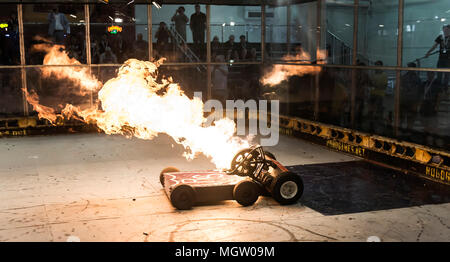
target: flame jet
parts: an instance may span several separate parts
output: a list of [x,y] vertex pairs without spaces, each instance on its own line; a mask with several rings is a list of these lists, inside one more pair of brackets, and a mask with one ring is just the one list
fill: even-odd
[[[142,61],[135,59],[128,59],[119,69],[116,77],[109,80],[101,87],[98,93],[98,104],[94,107],[83,109],[71,104],[65,104],[60,114],[56,114],[55,110],[39,104],[38,96],[34,93],[30,94],[26,92],[28,101],[39,114],[39,116],[54,122],[57,117],[75,118],[85,122],[95,124],[107,134],[117,134],[144,139],[152,139],[160,133],[168,134],[179,144],[183,145],[185,149],[184,156],[188,159],[192,159],[197,153],[203,153],[220,169],[229,168],[233,156],[239,151],[250,146],[249,140],[235,136],[236,126],[233,120],[226,118],[215,121],[211,126],[206,126],[207,121],[203,113],[203,102],[198,98],[189,99],[177,84],[170,78],[157,82],[158,68],[164,60],[162,59],[156,62]],[[49,75],[45,72],[49,69],[44,67],[42,72],[44,77],[51,76],[64,79],[68,77],[78,79],[80,84],[80,94],[89,91],[95,91],[98,86],[98,80],[87,71],[80,72],[79,68],[71,67],[60,67],[58,72],[53,68]],[[58,64],[69,64],[74,63],[61,48],[50,47],[43,61],[51,61]]]

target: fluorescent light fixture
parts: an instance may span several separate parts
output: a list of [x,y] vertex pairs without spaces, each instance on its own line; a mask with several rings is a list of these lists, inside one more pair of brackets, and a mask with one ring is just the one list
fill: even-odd
[[114,20],[111,16],[107,16],[112,20],[110,21],[114,21]]
[[223,23],[222,26],[225,27],[226,25],[226,23]]
[[113,20],[117,23],[122,23],[123,21],[123,19],[121,18],[116,18]]
[[70,14],[71,17],[76,18],[77,18],[77,16],[72,14]]
[[162,1],[160,0],[158,1],[152,1],[152,3],[156,8],[160,9],[162,6]]
[[379,27],[383,28],[385,26],[382,24],[380,24]]
[[440,18],[442,19],[439,21],[444,22],[446,21],[446,18]]
[[83,23],[85,22],[85,20],[81,20],[78,22]]
[[230,26],[235,26],[235,22],[231,21],[233,22],[230,22]]
[[129,5],[135,2],[133,1],[135,0],[132,0],[126,4]]
[[419,23],[422,21],[418,20],[415,22]]
[[350,27],[350,24],[345,24],[345,26]]
[[440,17],[436,16],[435,15],[435,19],[438,19]]

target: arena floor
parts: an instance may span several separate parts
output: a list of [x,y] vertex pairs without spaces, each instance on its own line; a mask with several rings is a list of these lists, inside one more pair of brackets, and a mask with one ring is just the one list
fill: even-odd
[[165,135],[150,141],[98,134],[71,134],[63,135],[11,138],[0,139],[0,241],[122,241],[366,241],[372,235],[384,241],[450,241],[450,194],[448,189],[414,177],[371,165],[360,160],[298,139],[282,136],[278,145],[270,149],[281,163],[301,173],[305,184],[305,193],[297,205],[281,206],[269,197],[262,197],[251,207],[242,207],[234,201],[226,201],[205,206],[195,206],[192,210],[178,211],[172,207],[159,182],[159,173],[165,166],[175,166],[182,170],[197,170],[215,168],[204,156],[189,162],[182,157],[182,148]]

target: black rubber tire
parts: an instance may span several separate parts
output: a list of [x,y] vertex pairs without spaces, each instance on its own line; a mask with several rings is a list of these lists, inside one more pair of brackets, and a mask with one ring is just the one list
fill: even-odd
[[235,185],[235,186],[233,190],[233,196],[236,201],[241,205],[244,206],[248,206],[252,205],[256,202],[259,197],[259,191],[260,191],[257,184],[249,180],[244,180]]
[[[300,176],[294,173],[290,172],[284,172],[277,176],[274,181],[274,186],[272,192],[272,196],[276,201],[282,205],[287,205],[296,203],[300,198],[303,194],[304,188],[303,182]],[[287,182],[293,182],[295,183],[297,187],[295,195],[291,197],[287,198],[285,198],[281,192],[281,186]]]
[[160,182],[163,187],[164,185],[164,178],[163,174],[166,173],[177,172],[181,171],[175,167],[167,167],[163,169],[160,173]]
[[273,159],[274,160],[276,160],[276,156],[275,158],[274,154],[272,154],[272,153],[268,151],[264,151],[265,155]]
[[[236,170],[233,174],[241,176],[249,176],[254,174],[252,173],[256,170],[256,166],[247,166],[247,169],[242,170]],[[235,155],[231,163],[231,170],[235,170],[234,169],[239,162],[238,159],[238,157],[252,151],[252,149],[248,148],[240,151]],[[259,152],[258,151],[254,151],[254,157],[258,157],[259,156]]]
[[186,210],[191,209],[193,205],[195,202],[195,193],[194,189],[190,186],[185,184],[181,184],[176,186],[172,189],[172,191],[170,197],[171,202],[174,207],[180,210]]

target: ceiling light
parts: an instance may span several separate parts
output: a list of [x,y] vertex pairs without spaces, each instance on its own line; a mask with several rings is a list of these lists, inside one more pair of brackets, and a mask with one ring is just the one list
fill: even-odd
[[152,3],[156,8],[160,9],[162,6],[162,2],[164,1],[160,0],[154,0],[156,1],[152,1]]

